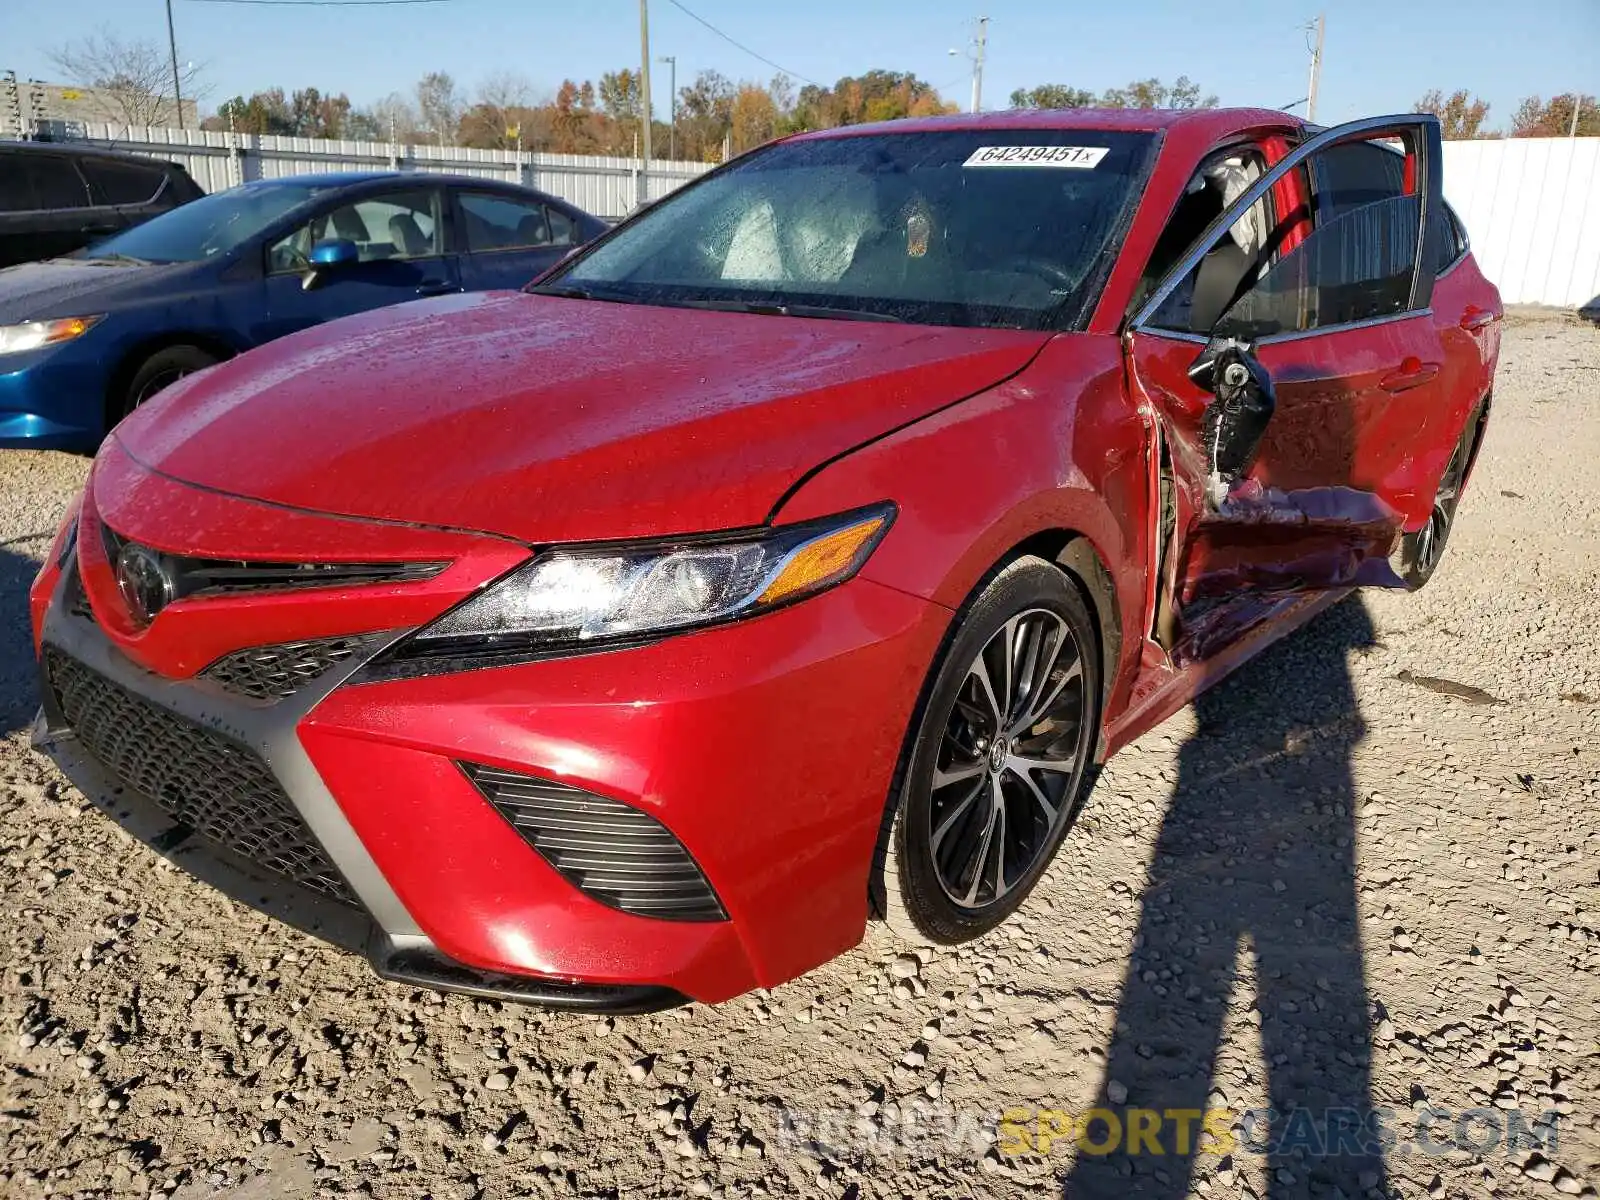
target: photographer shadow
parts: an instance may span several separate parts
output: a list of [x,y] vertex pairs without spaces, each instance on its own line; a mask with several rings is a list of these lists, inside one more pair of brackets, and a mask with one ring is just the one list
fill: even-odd
[[[1263,1155],[1270,1197],[1356,1197],[1384,1188],[1384,1167],[1371,1122],[1369,1011],[1356,892],[1353,751],[1365,732],[1347,662],[1374,641],[1374,625],[1355,594],[1194,701],[1200,728],[1180,751],[1176,785],[1157,840],[1097,1107],[1121,1120],[1124,1131],[1109,1153],[1080,1150],[1064,1186],[1065,1197],[1185,1197],[1199,1157],[1224,1175],[1250,1153]],[[1156,1144],[1130,1145],[1137,1110],[1162,1114]],[[1263,1061],[1269,1114],[1257,1113],[1236,1128],[1261,1091]],[[1109,1142],[1103,1116],[1087,1132],[1090,1146]],[[1229,1020],[1230,998],[1246,1024],[1259,1026],[1260,1056],[1238,1014]],[[1233,1044],[1224,1050],[1225,1021]]]

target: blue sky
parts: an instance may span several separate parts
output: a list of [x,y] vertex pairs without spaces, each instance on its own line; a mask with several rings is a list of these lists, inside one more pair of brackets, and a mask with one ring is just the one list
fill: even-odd
[[[1003,107],[1013,87],[1056,81],[1097,90],[1141,77],[1189,75],[1228,104],[1285,105],[1305,96],[1308,55],[1302,26],[1321,9],[1328,19],[1320,119],[1327,122],[1406,107],[1428,88],[1470,88],[1491,102],[1490,124],[1505,125],[1521,96],[1572,90],[1600,92],[1600,0],[1122,0],[810,0],[802,5],[756,0],[683,0],[692,11],[792,73],[825,83],[874,67],[914,71],[966,106],[970,65],[947,50],[966,45],[980,11],[991,18],[984,107]],[[552,93],[563,77],[588,78],[638,60],[637,0],[454,0],[410,7],[261,7],[174,0],[180,55],[205,65],[209,108],[230,95],[276,86],[346,92],[359,105],[409,86],[427,70],[448,70],[469,94],[475,82],[499,72],[520,72],[539,93]],[[4,0],[0,5],[0,69],[55,81],[47,50],[103,25],[124,37],[165,42],[164,0]],[[714,68],[733,78],[768,78],[771,68],[712,34],[667,0],[651,0],[652,54],[677,56],[680,87],[700,68]],[[667,111],[667,68],[655,65],[653,91],[659,116]]]

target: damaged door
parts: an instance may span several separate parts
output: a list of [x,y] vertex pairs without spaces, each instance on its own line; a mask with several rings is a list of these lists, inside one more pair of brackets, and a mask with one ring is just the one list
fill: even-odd
[[[1428,312],[1435,266],[1425,231],[1443,217],[1439,186],[1439,126],[1433,117],[1414,115],[1358,121],[1310,137],[1252,183],[1177,263],[1133,317],[1126,340],[1130,379],[1154,418],[1158,446],[1157,585],[1151,632],[1166,650],[1203,658],[1236,616],[1293,593],[1358,585],[1405,586],[1390,560],[1403,529],[1425,520],[1436,482],[1417,477],[1428,413],[1442,403],[1444,348]],[[1312,203],[1317,155],[1358,142],[1396,144],[1405,161],[1396,193],[1337,207]]]

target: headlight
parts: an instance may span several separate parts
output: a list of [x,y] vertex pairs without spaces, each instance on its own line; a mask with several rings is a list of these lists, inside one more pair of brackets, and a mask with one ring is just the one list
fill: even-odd
[[32,322],[0,327],[0,354],[31,350],[72,340],[80,336],[102,319],[103,314]]
[[894,517],[893,506],[886,504],[836,517],[757,533],[616,547],[579,548],[547,552],[494,583],[395,646],[374,665],[443,658],[486,661],[586,649],[719,623],[787,604],[843,582],[856,573],[887,531]]

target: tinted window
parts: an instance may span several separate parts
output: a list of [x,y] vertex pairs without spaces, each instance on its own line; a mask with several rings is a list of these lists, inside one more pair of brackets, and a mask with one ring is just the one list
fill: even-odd
[[1442,271],[1462,257],[1467,250],[1467,238],[1458,216],[1449,206],[1445,205],[1431,232],[1436,271]]
[[559,209],[552,207],[546,210],[551,230],[551,244],[559,246],[570,246],[579,244],[580,239],[577,222]]
[[88,206],[88,196],[83,183],[69,159],[51,154],[0,154],[0,211],[27,211],[82,208]]
[[91,187],[102,203],[113,205],[140,205],[150,202],[156,195],[164,179],[164,174],[158,170],[124,162],[86,158],[79,164]]
[[556,244],[550,213],[543,204],[488,193],[466,192],[459,197],[464,220],[466,249],[471,253],[517,248],[541,247]]
[[198,261],[232,250],[299,205],[326,189],[317,185],[273,183],[251,183],[197,199],[114,236],[82,252],[85,257],[118,255],[158,262]]
[[1331,147],[1315,157],[1317,204],[1320,218],[1330,220],[1353,209],[1403,195],[1406,189],[1404,180],[1405,160],[1402,154],[1370,142],[1356,142]]
[[437,214],[437,193],[431,189],[411,189],[369,197],[321,212],[268,250],[269,271],[300,271],[308,264],[311,249],[323,241],[345,240],[356,244],[360,262],[428,257],[442,253],[439,242],[442,227]]
[[21,156],[0,153],[0,212],[26,211],[34,208],[34,196],[31,181],[21,169]]
[[560,285],[586,287],[605,298],[665,304],[699,303],[807,306],[882,315],[919,323],[1037,328],[1072,324],[1098,292],[1099,268],[1111,253],[1152,144],[1149,135],[1080,130],[992,130],[837,137],[779,143],[751,154],[661,201],[558,277]]
[[1421,196],[1401,195],[1348,209],[1325,223],[1263,274],[1225,314],[1213,331],[1219,335],[1248,339],[1372,319],[1402,312],[1409,306],[1421,213]]

